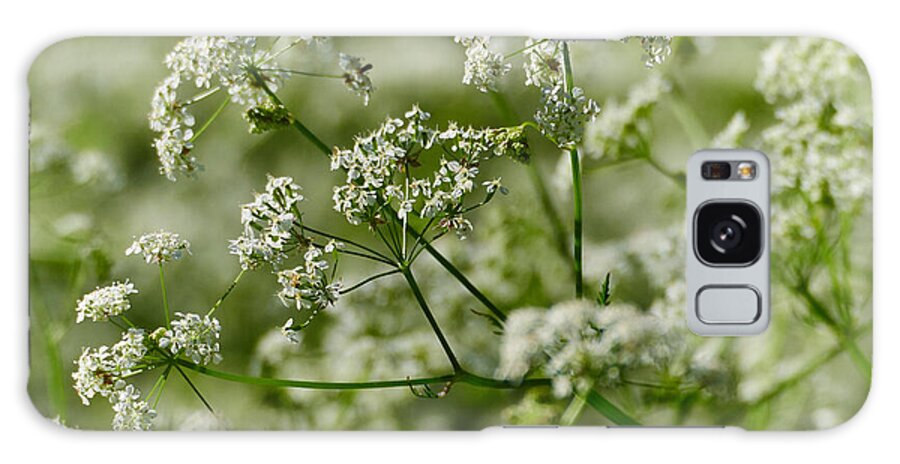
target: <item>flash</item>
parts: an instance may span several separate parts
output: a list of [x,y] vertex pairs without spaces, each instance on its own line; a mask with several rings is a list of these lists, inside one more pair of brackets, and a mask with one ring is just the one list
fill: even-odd
[[752,162],[742,162],[737,165],[737,174],[740,180],[753,180],[756,176],[756,164]]

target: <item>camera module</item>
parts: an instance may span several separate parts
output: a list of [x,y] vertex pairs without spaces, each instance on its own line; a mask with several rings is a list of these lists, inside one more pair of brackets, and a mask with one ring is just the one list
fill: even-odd
[[695,213],[694,236],[694,249],[699,259],[705,264],[712,266],[749,266],[759,258],[762,250],[762,219],[758,208],[750,202],[722,201],[715,201],[702,204]]

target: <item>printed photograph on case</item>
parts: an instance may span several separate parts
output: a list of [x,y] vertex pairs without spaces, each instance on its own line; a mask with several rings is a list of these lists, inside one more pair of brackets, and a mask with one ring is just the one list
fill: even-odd
[[[743,38],[643,36],[614,40],[564,40],[512,37],[86,37],[60,41],[38,55],[29,73],[29,395],[39,413],[67,428],[95,430],[473,430],[502,425],[738,426],[750,430],[817,430],[844,424],[863,406],[872,376],[872,96],[865,65],[853,51],[834,40],[807,37]],[[706,148],[742,148],[763,151],[771,162],[771,321],[763,334],[743,337],[701,337],[688,330],[685,314],[685,166],[692,153]]]

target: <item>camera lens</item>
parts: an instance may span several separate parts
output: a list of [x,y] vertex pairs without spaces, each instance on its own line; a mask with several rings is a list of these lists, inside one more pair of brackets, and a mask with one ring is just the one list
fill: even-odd
[[718,222],[714,227],[710,234],[712,238],[714,248],[721,253],[724,253],[739,246],[742,238],[742,228],[738,222],[732,219],[729,219]]
[[761,254],[763,230],[761,215],[757,207],[749,202],[709,202],[700,206],[695,214],[694,235],[694,247],[697,255],[705,264],[713,266],[746,266],[755,262]]

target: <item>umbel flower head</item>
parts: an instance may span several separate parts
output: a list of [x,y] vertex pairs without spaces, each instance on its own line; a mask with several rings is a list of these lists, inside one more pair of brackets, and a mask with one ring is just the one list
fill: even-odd
[[489,49],[490,37],[456,37],[454,40],[466,48],[465,52],[466,56],[464,75],[462,80],[463,84],[475,86],[481,92],[495,91],[497,81],[511,70],[511,65],[504,62],[504,56],[500,53],[494,52]]
[[530,85],[541,88],[552,88],[563,84],[564,78],[563,43],[558,40],[545,39],[541,40],[528,38],[525,44],[526,49],[524,53],[526,58],[524,65],[524,69],[526,77],[526,86]]
[[148,264],[161,264],[172,261],[178,261],[187,254],[190,254],[190,243],[186,240],[182,239],[178,234],[161,230],[157,232],[145,234],[136,239],[132,244],[125,252],[126,256],[135,255],[142,255]]
[[593,100],[585,96],[583,90],[578,87],[574,87],[571,92],[567,92],[561,84],[553,87],[542,89],[541,107],[536,113],[534,117],[542,133],[556,144],[560,149],[571,149],[580,144],[583,136],[585,124],[594,120],[600,110],[599,105]]
[[95,395],[115,399],[110,396],[118,389],[125,385],[124,377],[135,372],[135,368],[147,353],[144,330],[132,328],[122,334],[122,339],[111,347],[103,345],[97,348],[83,348],[82,354],[76,362],[77,368],[72,375],[75,389],[84,404],[88,406]]
[[295,234],[294,229],[295,225],[300,224],[301,216],[298,204],[304,200],[300,186],[294,183],[292,177],[274,177],[269,174],[264,193],[254,193],[254,201],[241,206],[241,221],[244,232],[236,239],[230,241],[229,249],[231,254],[237,255],[243,269],[252,270],[263,264],[268,264],[276,268],[287,258],[287,251],[301,245],[302,237]]
[[106,287],[98,287],[93,291],[85,295],[77,302],[76,309],[76,323],[79,323],[86,319],[90,319],[95,322],[100,321],[106,321],[110,317],[119,315],[125,312],[131,308],[131,304],[127,296],[138,293],[133,284],[127,280],[123,282],[115,282]]
[[340,53],[339,58],[339,62],[340,68],[344,71],[343,75],[344,83],[350,91],[363,98],[365,105],[368,105],[370,96],[374,89],[371,79],[366,73],[374,67],[370,64],[363,64],[363,59],[358,57]]
[[552,378],[553,390],[556,397],[565,397],[596,385],[615,385],[621,382],[623,374],[630,370],[662,366],[675,354],[677,339],[664,321],[656,316],[645,314],[631,307],[614,305],[602,308],[593,302],[578,300],[558,304],[548,309],[529,308],[513,311],[506,323],[500,350],[499,375],[518,382],[531,371],[539,369]]
[[[527,159],[527,144],[521,127],[478,129],[460,126],[451,122],[444,131],[427,124],[430,114],[415,106],[401,118],[388,118],[380,127],[366,135],[357,136],[351,149],[335,149],[332,155],[331,169],[346,171],[346,182],[333,189],[334,209],[344,215],[351,224],[377,224],[382,219],[385,204],[393,205],[400,219],[404,220],[411,214],[420,217],[437,219],[438,223],[462,236],[471,229],[471,224],[463,216],[463,201],[478,185],[475,180],[480,171],[481,163],[497,156],[507,156],[517,160]],[[437,171],[421,177],[412,172],[422,164],[422,159],[441,147]]]
[[[272,91],[276,90],[289,75],[271,67],[274,56],[265,50],[257,50],[256,38],[250,37],[225,37],[203,36],[188,38],[177,44],[165,59],[165,63],[171,72],[155,90],[149,115],[150,129],[159,134],[153,143],[161,164],[160,172],[172,181],[176,181],[178,175],[192,176],[203,167],[191,153],[193,146],[195,117],[188,112],[188,107],[221,89],[227,92],[231,102],[242,105],[246,111],[268,102],[268,96],[257,80],[262,79]],[[192,86],[197,95],[179,98],[178,91],[183,86]]]
[[160,348],[168,350],[172,355],[177,356],[183,354],[189,358],[195,363],[202,365],[220,362],[222,358],[219,352],[220,347],[218,341],[221,327],[217,319],[208,315],[201,316],[197,314],[176,312],[170,329],[161,328],[154,332],[153,337],[157,339]]

